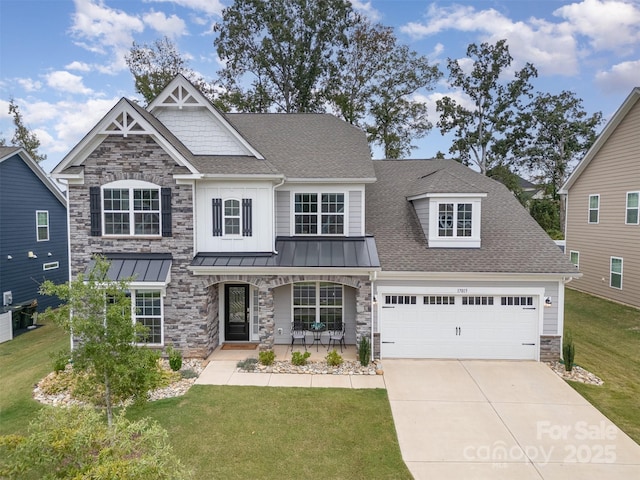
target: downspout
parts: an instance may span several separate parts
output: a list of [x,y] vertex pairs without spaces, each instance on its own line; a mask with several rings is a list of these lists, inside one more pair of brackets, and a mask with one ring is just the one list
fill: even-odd
[[277,255],[278,253],[276,249],[276,236],[277,238],[276,231],[276,199],[275,197],[276,189],[283,185],[287,178],[283,177],[280,183],[272,187],[272,200],[273,204],[272,215],[273,241],[272,239],[272,252]]
[[370,332],[371,357],[370,361],[372,362],[375,360],[374,343],[374,309],[378,307],[374,299],[376,298],[375,287],[375,282],[377,278],[377,271],[373,270],[370,275],[371,287],[371,313],[370,311],[371,319],[371,334]]
[[[71,248],[70,219],[70,200],[69,196],[70,190],[68,181],[64,181],[64,184],[66,187],[65,195],[66,199],[66,206],[67,228],[67,256],[68,254],[67,263],[68,281],[71,282]],[[71,329],[70,334],[70,348],[72,352],[74,349],[74,345],[73,332]],[[69,313],[70,317],[70,322],[73,315],[73,311],[71,308]],[[61,183],[63,182],[59,180]]]

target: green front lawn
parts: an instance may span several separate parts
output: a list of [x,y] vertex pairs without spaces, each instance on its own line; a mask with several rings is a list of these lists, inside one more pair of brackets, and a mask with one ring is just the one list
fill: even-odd
[[574,382],[568,383],[633,439],[640,444],[640,408],[638,408],[640,396],[640,310],[618,304],[573,290],[567,288],[565,304],[565,330],[570,330],[573,336],[576,352],[575,363],[592,372],[604,380],[604,386],[595,386]]
[[[281,478],[410,479],[411,475],[402,461],[387,395],[385,390],[369,390],[212,386],[193,386],[186,396],[129,408],[129,418],[150,417],[157,420],[169,433],[171,442],[178,456],[194,469],[195,478],[256,479]],[[49,353],[68,346],[68,337],[54,325],[47,325],[0,345],[0,434],[26,434],[28,424],[36,411],[43,407],[31,398],[33,386],[53,369]]]
[[69,337],[62,330],[51,324],[46,324],[41,327],[23,334],[10,341],[0,344],[0,434],[19,433],[26,434],[26,428],[33,414],[43,406],[32,398],[32,391],[35,384],[52,371],[52,361],[49,354],[69,346]]
[[378,390],[212,386],[193,386],[185,397],[160,401],[129,409],[128,416],[133,419],[145,416],[156,419],[168,432],[176,453],[187,464],[194,468],[196,478],[261,479],[305,478],[310,479],[370,479],[379,478],[410,479],[411,475],[402,461],[386,391]]

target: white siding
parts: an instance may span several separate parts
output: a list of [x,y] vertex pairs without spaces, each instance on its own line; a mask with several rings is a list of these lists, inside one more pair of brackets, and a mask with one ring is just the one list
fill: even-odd
[[13,312],[10,311],[0,314],[0,343],[13,339],[12,324],[12,313]]
[[[196,251],[201,252],[269,252],[273,249],[272,208],[272,190],[270,182],[198,182],[196,186]],[[227,237],[223,236],[213,236],[212,198],[230,199],[252,198],[252,236],[243,237],[239,236]]]
[[246,155],[250,154],[238,140],[232,136],[226,128],[222,126],[218,120],[214,118],[206,108],[183,108],[182,110],[162,108],[157,109],[156,117],[194,154],[199,155]]
[[276,236],[291,236],[291,208],[290,204],[291,198],[289,191],[281,191],[277,190],[275,198],[276,218]]
[[421,199],[413,200],[413,205],[421,225],[424,232],[426,238],[428,239],[429,223],[429,199],[427,198]]

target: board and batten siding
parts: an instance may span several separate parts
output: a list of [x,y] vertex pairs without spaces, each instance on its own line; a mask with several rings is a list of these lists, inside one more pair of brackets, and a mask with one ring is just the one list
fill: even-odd
[[363,201],[364,191],[348,191],[348,197],[349,223],[348,232],[349,236],[362,236],[363,234],[362,228],[363,210]]
[[[640,190],[640,100],[631,109],[584,170],[569,190],[567,208],[566,252],[579,251],[579,270],[583,276],[572,281],[570,287],[617,301],[640,307],[640,225],[626,225],[626,193]],[[611,256],[623,258],[623,280],[622,290],[610,287],[610,260]],[[588,209],[589,195],[600,194],[599,224],[588,224]]]
[[[384,293],[385,287],[425,288],[425,295],[429,289],[448,289],[453,292],[460,288],[464,288],[469,291],[465,295],[474,295],[474,288],[490,289],[495,293],[489,294],[498,297],[505,295],[513,295],[512,293],[506,294],[502,293],[505,288],[513,289],[522,288],[535,288],[544,290],[544,296],[540,301],[539,308],[543,308],[543,328],[539,335],[561,335],[562,331],[559,327],[559,308],[560,286],[558,282],[548,281],[485,281],[468,281],[412,280],[381,280],[376,283],[376,294],[381,302],[380,293]],[[543,307],[545,297],[550,297],[552,304],[548,307]],[[451,295],[464,295],[457,293],[451,293]],[[376,326],[379,319],[374,318]],[[485,292],[477,295],[487,295]]]
[[[197,182],[196,189],[197,252],[268,252],[272,250],[272,190],[270,182],[203,182]],[[224,210],[224,201],[228,199],[252,199],[252,236],[232,235],[213,236],[213,212],[212,201],[215,197],[222,199]]]

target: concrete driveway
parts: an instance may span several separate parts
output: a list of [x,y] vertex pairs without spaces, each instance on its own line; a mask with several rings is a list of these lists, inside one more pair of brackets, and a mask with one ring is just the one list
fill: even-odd
[[601,479],[640,479],[640,447],[577,393],[545,365],[537,362],[419,360],[388,360],[383,360],[384,376],[403,459],[416,479],[491,479],[548,480],[578,478],[582,480]]

